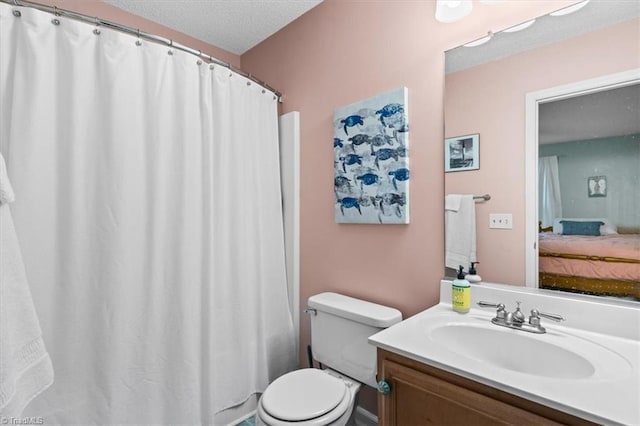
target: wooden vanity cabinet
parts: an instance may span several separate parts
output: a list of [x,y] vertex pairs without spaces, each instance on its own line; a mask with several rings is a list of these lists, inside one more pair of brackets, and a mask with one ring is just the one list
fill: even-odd
[[465,378],[378,348],[378,380],[385,380],[390,385],[390,393],[386,395],[378,393],[378,418],[380,426],[420,426],[432,424],[445,425],[520,425],[593,424],[584,420]]

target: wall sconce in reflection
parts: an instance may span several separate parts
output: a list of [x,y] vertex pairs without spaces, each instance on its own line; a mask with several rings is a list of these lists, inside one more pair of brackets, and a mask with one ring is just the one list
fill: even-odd
[[513,26],[504,30],[503,31],[507,33],[511,33],[520,31],[525,29],[531,26],[536,20],[537,19],[533,19],[523,23]]
[[489,30],[488,35],[463,45],[465,47],[476,47],[486,43],[493,37],[493,33]]
[[[450,23],[458,21],[462,19],[471,13],[473,8],[473,4],[472,0],[436,0],[436,11],[435,16],[437,21],[444,23]],[[591,0],[584,0],[554,12],[550,13],[551,16],[563,16],[577,11],[583,8]],[[511,28],[509,32],[513,32],[524,29],[531,25],[534,21],[533,20],[521,25]],[[499,3],[506,0],[479,0],[480,3],[487,4]]]
[[590,0],[584,0],[584,1],[577,3],[559,10],[554,12],[550,13],[551,16],[562,16],[576,12],[581,9],[588,4]]

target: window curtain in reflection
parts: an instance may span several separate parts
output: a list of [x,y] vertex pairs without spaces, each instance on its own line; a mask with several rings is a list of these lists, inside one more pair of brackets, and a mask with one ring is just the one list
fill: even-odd
[[539,218],[542,227],[552,226],[554,218],[562,218],[562,206],[559,177],[558,160],[558,156],[539,157],[538,166],[539,198],[538,204],[539,212]]
[[[222,67],[197,64],[197,57],[150,43],[136,44],[136,38],[102,28],[97,36],[92,26],[60,17],[61,25],[51,25],[51,14],[0,4],[0,149],[5,157],[17,197],[12,209],[34,300],[56,374],[54,384],[27,407],[24,416],[43,416],[45,424],[174,424],[189,425],[213,424],[215,413],[246,400],[251,394],[263,391],[269,382],[295,365],[293,327],[287,301],[280,188],[276,101],[273,94]],[[22,17],[12,15],[13,9],[21,9]]]

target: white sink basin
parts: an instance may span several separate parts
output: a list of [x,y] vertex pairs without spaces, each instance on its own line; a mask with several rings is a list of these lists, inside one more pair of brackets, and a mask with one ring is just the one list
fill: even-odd
[[461,325],[448,325],[435,328],[430,335],[431,339],[436,343],[444,345],[449,350],[462,353],[471,358],[492,364],[498,367],[523,373],[547,377],[576,379],[590,377],[595,373],[595,366],[582,356],[564,348],[542,341],[534,340],[526,336],[526,332],[516,331],[518,334],[480,327]]
[[539,377],[576,380],[603,377],[612,380],[623,377],[632,371],[631,365],[625,358],[601,345],[580,337],[557,333],[535,334],[494,325],[487,321],[470,321],[460,322],[450,321],[452,317],[448,316],[439,321],[431,319],[426,328],[428,338],[434,345],[438,345],[447,350],[475,361],[499,368]]

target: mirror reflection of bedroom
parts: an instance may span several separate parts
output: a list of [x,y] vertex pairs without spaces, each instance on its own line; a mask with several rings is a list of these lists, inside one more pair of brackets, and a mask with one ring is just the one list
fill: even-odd
[[543,288],[623,298],[640,301],[640,83],[550,102],[539,104],[538,190],[539,244],[539,287]]

